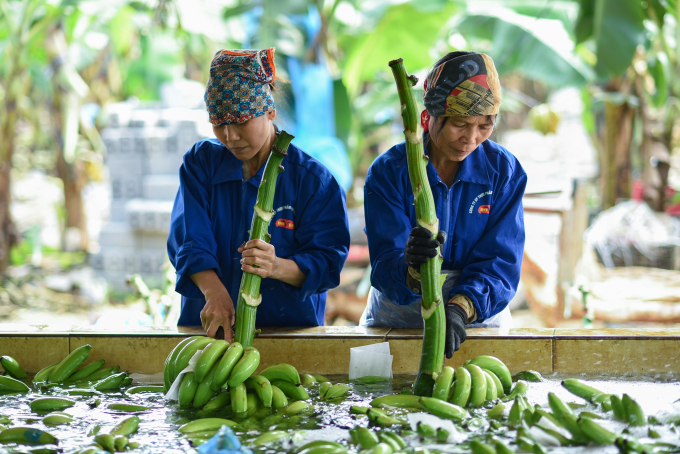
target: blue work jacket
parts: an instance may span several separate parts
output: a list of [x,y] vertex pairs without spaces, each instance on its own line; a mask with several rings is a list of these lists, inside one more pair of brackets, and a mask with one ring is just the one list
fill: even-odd
[[[298,288],[278,280],[266,278],[261,281],[262,303],[258,306],[256,326],[318,326],[324,323],[327,290],[339,285],[340,273],[347,256],[350,240],[344,192],[329,171],[319,162],[291,144],[282,165],[286,170],[278,175],[273,206],[275,213],[269,225],[269,231],[277,256],[295,261],[307,278],[302,287]],[[204,270],[214,269],[236,306],[242,274],[240,263],[241,255],[237,250],[248,239],[255,203],[265,164],[247,181],[243,180],[242,163],[215,138],[198,142],[185,155],[180,171],[180,186],[174,203],[167,246],[169,258],[177,272],[176,291],[182,295],[182,309],[178,325],[201,325],[200,313],[205,304],[204,296],[189,276]]]
[[[477,321],[482,321],[502,311],[515,294],[519,282],[525,238],[522,201],[528,177],[517,159],[503,147],[488,139],[461,162],[451,189],[440,179],[431,163],[427,163],[427,174],[435,203],[440,230],[447,232],[447,239],[443,247],[443,270],[460,270],[461,274],[456,285],[444,297],[447,301],[456,294],[468,296],[476,307]],[[371,284],[392,302],[399,305],[409,305],[420,299],[421,295],[412,292],[406,284],[407,265],[404,260],[404,248],[410,232],[417,224],[411,183],[408,173],[405,142],[401,142],[378,157],[368,171],[364,190],[366,228],[372,269]]]

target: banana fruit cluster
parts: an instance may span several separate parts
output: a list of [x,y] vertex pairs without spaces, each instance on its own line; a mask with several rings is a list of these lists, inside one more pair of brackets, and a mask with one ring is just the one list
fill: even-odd
[[[293,366],[284,363],[272,365],[255,374],[260,364],[260,352],[253,347],[244,348],[238,341],[231,344],[223,340],[218,340],[201,336],[195,336],[183,340],[172,350],[165,361],[164,374],[164,388],[166,393],[176,380],[181,380],[178,393],[179,406],[192,406],[210,412],[218,411],[229,405],[234,415],[244,415],[256,408],[270,408],[276,411],[289,408],[289,401],[303,401],[309,399],[309,395],[302,385],[299,373]],[[181,374],[193,357],[199,352],[193,371]]]

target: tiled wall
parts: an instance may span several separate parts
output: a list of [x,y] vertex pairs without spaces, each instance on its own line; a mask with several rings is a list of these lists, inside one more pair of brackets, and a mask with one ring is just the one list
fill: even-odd
[[[484,354],[496,356],[503,360],[513,372],[532,368],[542,373],[631,375],[641,374],[669,378],[680,377],[680,330],[627,330],[515,329],[503,331],[496,329],[469,329],[467,341],[447,364],[454,367],[475,356]],[[177,327],[127,327],[118,331],[103,331],[88,327],[54,328],[38,326],[0,325],[0,354],[13,356],[31,373],[60,360],[75,348],[87,344],[93,345],[89,360],[107,359],[107,365],[118,365],[127,372],[152,374],[162,371],[165,358],[178,341],[187,336],[204,334],[200,328]],[[253,345],[261,352],[261,367],[280,362],[291,363],[302,372],[329,374],[343,374],[348,372],[351,347],[389,341],[393,360],[393,373],[398,374],[415,374],[418,369],[422,347],[422,333],[417,330],[398,330],[385,328],[335,327],[317,327],[304,329],[263,329]]]

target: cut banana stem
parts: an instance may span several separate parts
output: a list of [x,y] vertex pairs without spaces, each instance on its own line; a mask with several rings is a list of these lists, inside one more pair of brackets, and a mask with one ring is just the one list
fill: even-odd
[[[268,228],[271,217],[273,202],[278,174],[284,170],[281,164],[287,153],[288,146],[294,137],[285,131],[277,131],[275,141],[265,167],[259,189],[250,229],[249,240],[259,239],[268,242]],[[251,347],[254,339],[257,308],[255,301],[261,301],[260,289],[261,279],[259,275],[243,272],[236,308],[235,340],[242,344],[244,348]]]

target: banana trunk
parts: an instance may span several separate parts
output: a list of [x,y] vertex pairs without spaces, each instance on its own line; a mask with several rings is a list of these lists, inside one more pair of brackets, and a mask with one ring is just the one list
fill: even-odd
[[[272,209],[277,177],[284,170],[280,163],[287,154],[287,150],[293,136],[284,131],[277,132],[275,142],[265,168],[263,177],[259,188],[257,201],[254,210],[249,240],[259,239],[269,242],[270,238],[268,232],[269,223],[274,213]],[[235,341],[240,343],[244,348],[252,346],[254,335],[257,307],[261,301],[260,286],[262,277],[250,273],[244,272],[242,277],[237,304],[235,330]]]
[[[429,229],[435,239],[439,228],[434,202],[426,171],[428,159],[424,152],[421,134],[418,127],[419,116],[412,86],[418,81],[414,76],[407,76],[402,58],[389,63],[395,78],[401,104],[401,114],[403,119],[406,144],[408,171],[412,186],[416,216],[418,225]],[[425,325],[421,361],[419,371],[414,388],[414,394],[422,396],[431,396],[435,380],[433,376],[440,373],[443,367],[445,340],[445,316],[440,284],[441,256],[436,256],[420,267],[422,289],[421,310]]]

